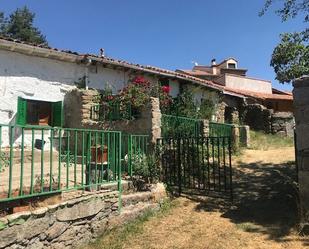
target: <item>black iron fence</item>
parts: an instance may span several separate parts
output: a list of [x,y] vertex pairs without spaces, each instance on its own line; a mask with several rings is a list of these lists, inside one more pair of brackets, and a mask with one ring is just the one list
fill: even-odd
[[206,193],[214,192],[226,195],[232,199],[233,195],[231,151],[231,137],[189,137],[187,138],[163,138],[158,140],[158,152],[160,156],[164,182],[170,186],[177,187],[180,194],[181,193],[190,190],[195,190]]

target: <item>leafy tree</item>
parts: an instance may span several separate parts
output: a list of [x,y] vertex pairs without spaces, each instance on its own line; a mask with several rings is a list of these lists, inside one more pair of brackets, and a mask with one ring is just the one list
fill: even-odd
[[[276,79],[283,83],[290,83],[294,79],[301,76],[309,73],[309,27],[304,30],[299,32],[281,34],[281,40],[274,50],[272,55],[271,64],[276,74]],[[295,18],[297,16],[304,16],[304,22],[309,24],[309,0],[278,0],[283,4],[275,12],[279,15],[282,21],[286,21],[291,18]],[[267,10],[272,6],[275,0],[266,0],[264,7],[260,13],[260,15],[264,15]]]
[[25,5],[25,7],[16,9],[9,17],[10,18],[5,18],[4,14],[0,12],[0,33],[1,35],[20,40],[31,43],[38,44],[42,44],[47,45],[46,37],[43,35],[41,33],[37,28],[33,26],[33,22],[36,14],[32,13]]
[[[276,13],[281,17],[282,21],[286,21],[291,18],[295,18],[297,15],[302,14],[304,15],[304,20],[305,22],[309,22],[309,0],[278,0],[283,3],[283,7],[276,9]],[[266,0],[264,7],[260,12],[260,16],[265,14],[266,11],[277,1],[273,0]]]
[[305,40],[303,33],[299,33],[285,33],[281,35],[281,42],[275,48],[273,52],[271,61],[271,65],[276,73],[276,77],[281,83],[288,82],[303,75],[309,75],[309,49],[308,42],[303,42],[309,39]]

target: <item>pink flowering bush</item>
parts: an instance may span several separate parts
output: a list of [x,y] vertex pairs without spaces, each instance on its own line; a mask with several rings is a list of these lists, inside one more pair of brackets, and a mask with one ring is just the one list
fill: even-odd
[[168,86],[163,86],[159,87],[155,85],[153,85],[146,79],[142,76],[136,76],[130,81],[128,85],[121,90],[118,95],[112,95],[112,93],[107,91],[102,95],[101,101],[106,110],[112,111],[113,103],[119,106],[121,112],[126,112],[130,107],[133,116],[138,116],[143,108],[150,102],[150,96],[159,97],[160,103],[160,107],[163,111],[168,110],[173,102],[173,100],[169,94],[172,89]]

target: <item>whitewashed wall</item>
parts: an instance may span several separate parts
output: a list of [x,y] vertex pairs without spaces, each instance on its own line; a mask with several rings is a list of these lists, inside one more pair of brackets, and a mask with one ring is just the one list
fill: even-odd
[[245,77],[243,77],[232,75],[225,74],[225,86],[230,87],[228,88],[235,89],[244,90],[262,93],[271,94],[272,94],[272,86],[270,81],[268,81],[256,79]]
[[[65,62],[57,60],[26,55],[10,51],[0,50],[0,124],[15,124],[18,96],[28,99],[40,100],[53,102],[54,101],[62,101],[66,93],[76,87],[74,83],[78,81],[85,76],[85,66],[80,64]],[[115,94],[126,85],[131,76],[123,71],[104,68],[101,65],[89,67],[89,87],[103,90],[108,87],[112,88]],[[2,140],[3,144],[8,144],[8,139],[7,132],[3,131],[3,135]],[[157,82],[156,78],[148,76],[146,78],[153,83]],[[16,146],[20,144],[19,138],[16,138]],[[26,143],[30,139],[26,138]]]
[[17,98],[18,96],[30,99],[44,100],[49,101],[58,101],[62,100],[66,92],[75,87],[73,83],[83,76],[83,68],[72,63],[61,62],[54,60],[24,55],[18,53],[3,51],[0,50],[0,123],[8,124],[9,122],[13,123],[17,108]]
[[[80,64],[65,62],[51,59],[25,55],[19,53],[0,50],[0,123],[5,124],[14,124],[14,118],[17,108],[17,96],[29,99],[43,100],[52,102],[63,100],[65,94],[72,89],[76,87],[74,83],[80,81],[85,75],[85,66]],[[103,90],[110,87],[115,94],[126,85],[131,77],[129,73],[122,70],[116,70],[105,68],[99,64],[98,66],[90,66],[89,71],[89,87]],[[145,76],[150,82],[155,83],[158,81],[155,77]]]

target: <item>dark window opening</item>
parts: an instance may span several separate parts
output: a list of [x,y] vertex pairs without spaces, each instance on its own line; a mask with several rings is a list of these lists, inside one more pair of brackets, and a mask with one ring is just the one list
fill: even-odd
[[31,100],[27,100],[27,107],[26,124],[35,125],[47,125],[51,126],[52,116],[52,106],[50,102],[39,101]]
[[236,69],[236,64],[234,63],[228,63],[228,68],[231,69]]
[[20,125],[29,125],[50,126],[54,126],[61,127],[63,124],[63,112],[62,101],[56,102],[52,102],[33,100],[29,100],[18,97],[18,101],[17,116],[16,123]]

